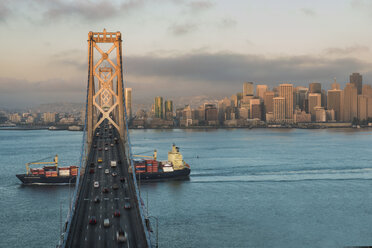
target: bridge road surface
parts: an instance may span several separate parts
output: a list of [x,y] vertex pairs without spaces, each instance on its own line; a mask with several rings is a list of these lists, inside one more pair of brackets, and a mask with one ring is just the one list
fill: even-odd
[[[77,217],[72,235],[70,244],[65,247],[146,247],[142,244],[138,244],[143,242],[138,242],[135,236],[136,225],[135,218],[135,211],[132,207],[134,206],[133,196],[128,187],[127,181],[129,174],[119,163],[116,167],[111,167],[110,161],[122,161],[122,163],[126,163],[125,159],[121,157],[119,152],[120,146],[115,142],[116,130],[105,122],[101,124],[98,137],[96,131],[91,152],[87,162],[86,173],[86,181],[82,189],[79,197],[80,203],[75,213]],[[118,243],[116,233],[120,229],[127,233],[127,242],[122,243]],[[131,208],[126,210],[124,207],[124,197],[129,197]],[[89,220],[94,216],[97,222],[95,225],[89,224]],[[104,227],[104,219],[108,218],[110,223],[110,227]],[[120,211],[120,217],[114,217],[115,210]],[[116,191],[111,187],[116,183],[119,187]],[[94,188],[94,182],[99,182],[99,188]],[[98,164],[98,158],[102,158],[103,162]],[[92,174],[88,171],[94,167],[94,173]],[[101,201],[98,203],[94,202],[96,197]],[[125,178],[125,182],[120,181],[121,176]],[[108,193],[103,192],[104,187],[108,189]],[[110,170],[108,174],[104,173],[106,169]],[[111,174],[116,171],[117,177]],[[94,162],[94,166],[90,165]],[[102,166],[101,170],[98,166]]]

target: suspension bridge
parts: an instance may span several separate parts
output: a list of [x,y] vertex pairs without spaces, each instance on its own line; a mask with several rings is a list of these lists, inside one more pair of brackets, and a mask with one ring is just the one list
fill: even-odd
[[85,121],[79,170],[77,179],[66,223],[59,247],[153,247],[151,241],[148,221],[145,217],[135,176],[132,163],[132,157],[124,95],[122,49],[122,38],[120,32],[88,32],[88,80],[86,96]]

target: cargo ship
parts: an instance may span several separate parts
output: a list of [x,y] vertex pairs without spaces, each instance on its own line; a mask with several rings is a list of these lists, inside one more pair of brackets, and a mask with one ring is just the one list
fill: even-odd
[[[53,160],[53,162],[34,162],[26,163],[26,174],[16,174],[17,178],[24,184],[43,184],[47,185],[64,184],[72,184],[76,182],[76,178],[78,171],[78,166],[58,167],[58,155],[56,155]],[[30,165],[46,165],[41,168],[30,168]]]
[[175,179],[184,179],[189,177],[191,171],[190,167],[183,159],[183,157],[179,150],[179,148],[173,143],[171,151],[168,152],[168,161],[157,161],[157,152],[155,149],[153,157],[148,156],[144,156],[134,155],[134,157],[147,157],[152,159],[133,160],[133,162],[135,169],[136,178],[142,180],[152,180]]

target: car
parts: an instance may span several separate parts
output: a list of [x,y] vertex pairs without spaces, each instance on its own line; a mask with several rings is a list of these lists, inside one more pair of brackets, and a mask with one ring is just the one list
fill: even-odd
[[94,225],[97,223],[96,218],[97,217],[93,216],[89,219],[89,224]]
[[120,164],[122,163],[121,160],[118,160],[117,163]]
[[102,169],[102,165],[99,165],[98,168],[101,169]]
[[112,174],[113,177],[116,177],[117,175],[116,171],[115,173],[114,171]]
[[95,144],[92,146],[95,148],[97,148],[97,145]]
[[101,146],[99,149],[98,147],[98,151],[102,151],[102,150]]
[[105,169],[105,174],[109,174],[109,169]]
[[119,187],[117,184],[113,184],[112,189],[117,190]]
[[100,201],[100,199],[97,195],[94,200],[95,203],[99,203]]
[[97,163],[102,163],[103,161],[104,160],[100,157],[98,157],[97,161],[99,162]]
[[116,232],[116,236],[118,244],[119,243],[126,242],[127,240],[127,233],[122,230],[120,230]]
[[108,143],[105,143],[105,146],[108,146]]
[[115,210],[114,215],[116,217],[120,217],[120,211],[119,210]]
[[90,174],[94,174],[95,171],[94,168],[91,168],[89,171]]
[[100,182],[96,181],[94,183],[94,188],[98,188],[99,187],[99,183]]
[[113,147],[114,145],[112,142],[110,146]]
[[125,197],[124,200],[125,200],[124,207],[126,209],[130,209],[131,207],[130,203],[130,199],[127,197]]
[[108,187],[107,189],[106,187],[102,189],[103,194],[104,193],[108,193],[109,192]]
[[108,151],[108,149],[109,148],[105,147],[105,151]]
[[104,221],[104,225],[103,223],[104,227],[109,227],[110,226],[110,222],[108,218],[105,218]]
[[93,162],[91,162],[90,167],[94,167],[95,165],[95,163]]
[[123,182],[125,182],[125,177],[120,177],[120,181]]

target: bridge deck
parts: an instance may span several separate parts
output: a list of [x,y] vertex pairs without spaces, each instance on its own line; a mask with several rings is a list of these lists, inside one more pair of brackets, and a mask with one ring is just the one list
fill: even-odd
[[[101,124],[100,135],[94,137],[91,151],[88,158],[85,174],[82,178],[82,185],[75,212],[71,223],[70,232],[67,240],[66,247],[147,247],[145,235],[143,231],[143,227],[139,220],[138,204],[136,202],[135,193],[132,186],[132,176],[128,174],[128,165],[125,158],[123,158],[123,152],[120,152],[120,144],[115,142],[116,133],[113,127],[111,130],[106,123]],[[119,229],[127,233],[128,242],[119,243],[116,236]],[[124,208],[125,204],[125,198],[129,198],[131,209]],[[110,161],[122,161],[115,167],[110,167]],[[109,227],[104,227],[104,219],[109,219]],[[90,224],[89,222],[94,216],[96,220],[97,224]],[[120,217],[113,216],[115,211],[120,211]],[[94,187],[94,182],[99,182],[99,188]],[[103,162],[99,163],[97,158],[102,158]],[[114,184],[118,185],[118,189],[113,189]],[[103,192],[104,187],[109,191],[107,193]],[[124,177],[125,181],[119,180]],[[111,175],[115,172],[116,176]],[[99,202],[94,201],[98,198]],[[90,165],[94,162],[94,166]]]

